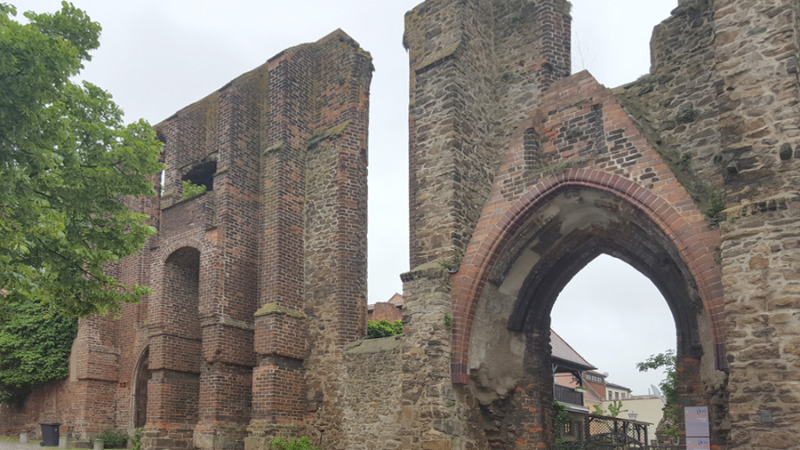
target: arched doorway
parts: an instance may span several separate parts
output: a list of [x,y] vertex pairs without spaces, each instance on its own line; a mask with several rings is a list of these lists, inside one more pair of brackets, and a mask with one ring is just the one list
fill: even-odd
[[[192,445],[192,432],[199,419],[200,376],[202,355],[202,334],[199,311],[201,254],[198,249],[191,247],[181,247],[167,257],[161,270],[161,287],[148,305],[149,333],[148,368],[151,374],[147,389],[149,398],[147,408],[146,420],[153,430],[144,429],[148,439],[169,437],[171,448],[181,448]],[[145,446],[156,445],[148,440]]]
[[[570,181],[566,176],[560,184],[551,182],[551,189],[543,195],[524,199],[498,227],[502,231],[488,252],[468,254],[454,285],[455,339],[469,339],[467,345],[457,346],[453,361],[453,380],[467,385],[480,404],[489,444],[500,445],[554,441],[552,426],[553,378],[550,348],[550,316],[553,305],[565,285],[587,264],[601,254],[611,255],[629,264],[651,280],[666,300],[676,325],[680,396],[685,405],[710,404],[714,395],[712,387],[723,383],[724,374],[714,370],[719,361],[718,335],[708,307],[709,281],[698,275],[697,257],[705,258],[707,250],[700,245],[685,245],[689,224],[683,223],[653,196],[646,197],[653,203],[648,204],[605,185]],[[670,215],[672,223],[659,216],[665,212]],[[672,232],[676,225],[682,232]]]
[[147,421],[147,406],[148,384],[151,378],[151,373],[149,369],[149,348],[146,348],[140,357],[135,369],[134,378],[133,403],[133,408],[134,412],[133,416],[134,426],[135,429],[143,428]]

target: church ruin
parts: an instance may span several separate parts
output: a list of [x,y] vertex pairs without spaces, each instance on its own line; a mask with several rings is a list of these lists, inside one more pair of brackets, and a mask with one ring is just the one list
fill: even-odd
[[[553,387],[549,341],[550,310],[564,285],[598,254],[609,254],[629,263],[654,282],[669,305],[676,323],[680,397],[683,404],[709,406],[712,448],[791,448],[799,428],[800,296],[800,0],[685,0],[653,31],[651,73],[630,84],[609,90],[584,71],[570,76],[570,3],[565,0],[428,0],[407,13],[404,40],[410,59],[410,271],[404,274],[404,334],[375,341],[363,341],[366,316],[366,144],[371,58],[342,32],[287,50],[155,127],[165,142],[166,183],[161,198],[139,200],[132,206],[150,215],[159,231],[142,253],[111,268],[126,283],[150,284],[154,291],[140,305],[127,305],[120,320],[103,317],[83,319],[73,349],[69,381],[34,392],[24,411],[3,411],[0,426],[10,433],[44,420],[68,421],[84,437],[108,427],[144,430],[143,448],[264,448],[274,435],[306,435],[323,449],[416,449],[551,448]],[[208,186],[205,195],[182,198],[183,180]]]

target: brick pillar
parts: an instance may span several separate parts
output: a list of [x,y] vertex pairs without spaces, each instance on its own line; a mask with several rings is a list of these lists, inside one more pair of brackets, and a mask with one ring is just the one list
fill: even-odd
[[447,317],[451,317],[450,308],[449,275],[440,265],[402,274],[404,285],[404,327],[402,344],[403,362],[402,387],[402,405],[400,416],[402,431],[402,448],[423,448],[440,449],[463,448],[458,445],[468,442],[469,430],[465,429],[462,411],[463,405],[457,400],[459,396],[450,378],[450,330]]
[[567,2],[563,0],[540,0],[535,2],[515,0],[457,1],[425,2],[407,14],[404,41],[409,49],[410,69],[409,148],[410,264],[412,268],[439,259],[460,260],[469,242],[491,187],[493,174],[510,141],[511,134],[518,122],[539,105],[541,94],[556,80],[570,76],[570,21]]
[[200,375],[199,420],[194,435],[194,447],[221,449],[241,444],[247,433],[246,427],[251,418],[252,368],[257,361],[252,352],[254,331],[253,314],[257,307],[260,170],[259,165],[260,123],[261,113],[259,102],[264,93],[261,80],[267,70],[262,67],[231,82],[218,92],[216,127],[206,126],[217,132],[208,138],[208,146],[218,149],[217,170],[214,176],[214,222],[205,226],[206,237],[214,245],[210,258],[216,262],[208,267],[209,279],[225,281],[204,284],[200,305],[203,357]]
[[305,433],[319,448],[340,448],[344,439],[344,406],[341,397],[344,387],[343,349],[346,345],[363,337],[366,331],[367,177],[367,154],[368,98],[372,67],[369,55],[358,47],[357,43],[339,30],[317,41],[319,59],[315,71],[316,120],[311,125],[313,133],[306,147],[306,173],[304,268],[304,310],[307,317],[307,356],[304,362],[306,372],[304,398],[306,405]]
[[515,395],[523,406],[524,415],[523,419],[523,425],[519,427],[519,433],[516,439],[517,448],[544,448],[539,444],[546,443],[548,447],[556,441],[553,428],[553,403],[554,399],[553,374],[551,359],[552,352],[550,342],[550,333],[549,319],[532,331],[526,333],[526,351],[524,361],[524,368],[530,382],[526,385],[518,387]]
[[269,73],[266,100],[267,119],[266,130],[268,134],[262,145],[262,174],[261,239],[259,249],[259,307],[254,317],[256,365],[253,370],[252,395],[252,415],[245,444],[246,448],[261,448],[277,435],[295,435],[303,426],[303,402],[304,376],[302,367],[305,356],[305,315],[303,311],[305,163],[305,145],[309,137],[308,128],[311,87],[309,69],[311,62],[310,48],[303,46],[281,54],[269,61]]
[[85,439],[107,428],[115,425],[116,413],[114,396],[119,379],[120,352],[114,338],[114,320],[108,317],[96,316],[80,320],[78,334],[74,343],[71,358],[71,378],[78,380],[74,387],[74,401],[76,405],[77,417],[71,418],[70,422],[74,423],[76,433]]

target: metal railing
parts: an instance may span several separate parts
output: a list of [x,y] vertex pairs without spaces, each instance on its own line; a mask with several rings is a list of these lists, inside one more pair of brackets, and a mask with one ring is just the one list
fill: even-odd
[[562,438],[554,447],[558,450],[605,450],[609,449],[620,450],[636,449],[661,450],[670,450],[682,448],[669,445],[649,445],[648,427],[649,423],[645,422],[614,417],[570,412],[569,430],[562,430]]

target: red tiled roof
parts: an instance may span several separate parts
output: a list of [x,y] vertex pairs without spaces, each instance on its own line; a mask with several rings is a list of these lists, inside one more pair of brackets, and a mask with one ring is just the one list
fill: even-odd
[[556,358],[575,365],[579,368],[586,370],[592,370],[597,369],[587,361],[552,329],[550,331],[551,354],[552,358]]
[[390,303],[401,308],[404,303],[404,299],[400,294],[396,293],[388,300],[388,303]]

